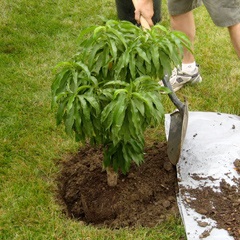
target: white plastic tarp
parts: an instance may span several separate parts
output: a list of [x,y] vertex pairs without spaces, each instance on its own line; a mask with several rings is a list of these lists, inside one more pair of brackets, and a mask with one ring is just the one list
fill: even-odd
[[[181,188],[187,189],[192,188],[194,189],[209,186],[216,191],[220,191],[220,183],[223,179],[231,185],[236,185],[234,178],[239,179],[239,175],[234,168],[234,160],[240,159],[240,117],[235,115],[211,112],[189,112],[189,115],[187,131],[180,158],[177,167],[177,173],[179,180],[179,193],[177,197],[178,201],[178,205],[184,224],[188,240],[192,240],[201,239],[201,235],[207,230],[211,234],[203,239],[209,240],[233,240],[234,238],[228,234],[226,230],[217,228],[214,220],[207,218],[208,224],[205,228],[198,225],[198,221],[202,219],[203,216],[190,207],[186,199],[190,197],[185,190],[183,195],[180,193]],[[170,119],[170,115],[166,113],[165,120],[166,137],[168,137]],[[199,180],[191,177],[192,176],[199,176]],[[212,180],[208,180],[210,176]]]

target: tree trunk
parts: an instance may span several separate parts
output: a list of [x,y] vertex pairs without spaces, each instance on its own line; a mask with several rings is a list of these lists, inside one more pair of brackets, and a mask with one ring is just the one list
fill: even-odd
[[106,168],[107,174],[107,182],[110,187],[113,187],[117,185],[118,175],[118,173],[114,171],[112,167],[108,167]]

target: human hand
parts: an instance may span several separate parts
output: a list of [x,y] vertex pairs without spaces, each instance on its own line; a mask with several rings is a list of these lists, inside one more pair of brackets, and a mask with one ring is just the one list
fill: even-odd
[[135,21],[136,19],[137,23],[140,23],[140,18],[141,16],[147,21],[150,26],[153,26],[153,23],[152,18],[154,14],[153,4],[153,0],[133,0],[133,3],[135,7]]

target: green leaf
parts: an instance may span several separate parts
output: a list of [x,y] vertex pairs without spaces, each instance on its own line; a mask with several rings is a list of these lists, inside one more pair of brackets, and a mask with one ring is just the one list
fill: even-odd
[[67,101],[65,101],[60,103],[59,102],[58,109],[56,115],[56,124],[58,125],[62,122],[65,111]]
[[127,94],[128,93],[127,89],[119,89],[115,90],[113,97],[114,100],[118,95],[124,93],[122,94],[126,93]]
[[66,114],[65,123],[65,130],[68,135],[72,135],[72,129],[74,122],[74,104],[71,109],[64,114]]
[[95,28],[93,32],[93,39],[96,39],[105,35],[106,29],[106,27],[104,26],[99,26]]
[[128,119],[129,117],[128,118],[129,112],[129,106],[126,110],[125,115],[124,121],[123,121],[121,129],[121,137],[123,141],[123,144],[125,144],[134,136],[135,132],[134,131],[132,135],[132,128],[129,123]]
[[115,68],[114,67],[115,73],[115,77],[118,78],[118,75],[119,77],[121,71],[124,67],[128,65],[130,57],[129,56],[129,52],[127,51],[123,53],[122,54],[119,58]]
[[125,168],[126,161],[125,160],[123,156],[122,147],[122,145],[119,145],[116,151],[112,157],[112,165],[115,172],[117,172],[120,167],[124,175],[126,173]]
[[[87,62],[90,69],[94,68],[95,64],[97,64],[97,62],[102,58],[99,58],[100,51],[101,52],[107,52],[108,45],[107,45],[105,41],[103,42],[97,42],[92,46],[91,47],[86,53],[86,57],[85,61]],[[105,64],[105,62],[102,63]],[[103,57],[102,59],[104,59]]]
[[146,54],[149,61],[149,63],[147,62],[145,63],[147,75],[152,76],[154,76],[154,70],[153,72],[154,68],[152,68],[153,63],[152,65],[151,53],[147,52]]
[[103,59],[102,65],[103,64],[101,68],[101,73],[102,73],[104,78],[107,78],[108,76],[108,74],[111,69],[109,67],[109,63],[113,61],[111,55],[110,51],[110,47],[108,45],[108,47],[106,46],[101,53],[101,56],[103,56],[102,60]]
[[78,96],[78,98],[80,102],[82,114],[81,119],[82,117],[82,125],[84,133],[89,137],[91,137],[93,133],[93,131],[90,115],[90,110],[84,96]]
[[103,125],[104,125],[106,130],[107,130],[111,127],[113,120],[113,110],[115,106],[116,100],[111,102],[103,109],[101,116],[101,121]]
[[88,102],[95,111],[96,112],[96,116],[97,116],[99,115],[101,111],[100,106],[97,100],[96,101],[96,97],[92,96],[85,96],[85,98]]
[[62,71],[66,71],[72,68],[72,62],[68,61],[64,61],[60,62],[54,67],[53,72],[56,74],[58,74],[59,69],[60,69],[61,67]]
[[157,29],[159,29],[159,30],[164,32],[167,33],[168,32],[165,26],[158,24],[157,24],[152,27],[153,31]]
[[122,35],[121,32],[118,31],[114,28],[107,28],[107,32],[110,32],[114,34],[117,38],[118,39],[119,39],[124,46],[126,49],[127,47],[127,45],[125,39]]
[[[101,71],[100,71],[104,65],[105,63],[104,55],[103,54],[99,54],[97,58],[97,61],[93,62],[95,63],[91,62],[92,63],[88,65],[91,65],[91,70],[92,74],[93,74],[99,77],[101,75]],[[96,60],[95,58],[94,60]]]
[[129,67],[132,79],[135,79],[136,77],[136,65],[135,54],[130,54],[130,56]]
[[111,89],[107,88],[109,89],[104,89],[100,90],[100,92],[99,99],[104,102],[105,101],[109,102],[110,101],[113,99],[113,93],[114,93],[113,89]]
[[140,57],[143,59],[149,64],[151,63],[146,54],[141,48],[137,47],[136,50]]
[[134,93],[133,91],[132,96],[135,97],[142,102],[143,102],[148,105],[149,105],[148,99],[144,96],[139,93],[135,92]]
[[150,113],[155,121],[155,124],[159,124],[161,121],[164,115],[164,111],[161,101],[160,97],[155,95],[155,94],[150,93],[146,93],[146,94],[149,98],[150,100],[151,98],[154,107],[154,111]]
[[81,86],[77,88],[75,93],[74,96],[75,98],[77,94],[80,95],[80,94],[84,94],[84,93],[86,89],[90,89],[92,87],[88,85],[84,85],[82,86]]
[[136,58],[136,67],[138,75],[137,76],[147,75],[146,74],[146,70],[144,66],[144,60],[140,57],[137,55]]
[[177,38],[174,38],[179,40],[178,42],[177,40],[177,45],[180,49],[184,46],[185,47],[191,52],[192,52],[191,45],[191,41],[190,41],[188,36],[182,32],[178,31],[173,31],[172,34]]
[[89,69],[87,65],[86,65],[80,61],[76,62],[75,61],[74,65],[76,68],[80,68],[80,70],[83,70],[85,74],[86,74],[89,79],[91,75],[91,74]]
[[63,69],[62,71],[57,74],[53,83],[51,87],[53,96],[56,96],[66,90],[67,82],[69,82],[70,79],[72,79],[72,73],[71,69]]
[[56,103],[60,103],[61,102],[65,99],[66,99],[69,93],[67,92],[62,92],[60,93],[53,98],[54,105]]
[[112,166],[111,165],[113,164],[112,160],[113,156],[117,151],[119,147],[119,144],[118,146],[114,146],[112,143],[109,143],[105,146],[104,151],[104,163],[103,161],[104,167]]
[[91,83],[92,82],[95,88],[96,87],[98,86],[98,81],[96,77],[92,76],[91,75],[89,79]]
[[159,58],[160,60],[159,53],[160,52],[156,51],[156,47],[154,44],[151,48],[150,46],[150,49],[149,49],[152,56],[152,61],[156,70],[156,73],[160,72],[159,71],[160,65]]
[[163,65],[164,73],[170,75],[171,75],[172,68],[171,67],[169,56],[168,56],[163,52],[159,52],[160,60],[162,67]]
[[120,129],[121,130],[123,122],[125,117],[125,113],[127,106],[127,102],[126,95],[124,94],[120,94],[116,102],[115,107],[113,111],[113,116],[112,137],[114,145],[116,145],[118,142],[120,138],[121,140],[121,136],[119,133]]
[[76,97],[76,94],[72,94],[68,99],[67,108],[66,109],[68,113],[73,106],[73,103]]
[[144,145],[144,138],[143,135],[141,140],[143,141],[141,141],[133,139],[130,140],[129,143],[131,146],[134,152],[139,153],[139,154],[143,153]]
[[79,41],[82,41],[84,38],[86,34],[91,33],[95,30],[96,27],[97,29],[97,26],[92,26],[88,27],[82,30],[79,35],[78,38]]
[[133,153],[132,155],[130,151],[129,153],[129,147],[126,143],[126,145],[122,147],[122,152],[124,161],[124,165],[122,169],[121,169],[124,174],[129,171],[130,166],[133,159]]
[[133,117],[131,111],[131,106],[129,106],[126,112],[126,116],[125,120],[127,125],[125,125],[123,126],[127,128],[126,129],[125,132],[126,130],[129,134],[131,139],[132,138],[136,138],[136,140],[139,136],[138,133],[135,128],[132,122]]
[[110,53],[114,60],[115,59],[117,58],[117,54],[118,50],[116,44],[116,42],[110,39],[109,38],[110,52]]
[[104,84],[104,87],[118,86],[122,87],[121,86],[125,87],[129,85],[129,84],[123,81],[119,80],[112,80],[114,81],[110,81]]
[[76,131],[78,135],[82,135],[82,130],[81,125],[82,121],[80,111],[81,113],[80,108],[80,106],[79,101],[80,100],[76,99],[76,107],[74,109],[74,113],[75,123],[74,121],[75,131]]
[[132,147],[132,144],[128,144],[125,148],[123,148],[124,157],[126,161],[126,168],[129,168],[130,166],[131,161],[133,161],[139,166],[143,161],[143,152],[141,151],[140,153],[135,151]]
[[136,98],[132,98],[131,101],[135,103],[134,104],[137,109],[144,118],[145,115],[145,108],[144,103],[140,101]]
[[132,116],[132,118],[130,122],[130,127],[134,127],[135,131],[136,131],[136,135],[141,135],[142,128],[141,117],[140,117],[138,109],[137,109],[134,101],[132,99],[131,101],[131,105],[130,103],[131,108],[130,109]]

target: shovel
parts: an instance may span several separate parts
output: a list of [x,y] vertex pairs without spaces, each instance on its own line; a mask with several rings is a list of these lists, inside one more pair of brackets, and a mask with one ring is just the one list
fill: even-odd
[[165,87],[168,87],[171,91],[172,92],[168,94],[170,99],[174,104],[177,108],[177,110],[170,114],[170,126],[169,130],[167,148],[167,153],[170,161],[174,166],[178,163],[180,156],[182,148],[182,147],[186,133],[188,122],[188,104],[186,100],[184,104],[178,99],[168,79],[168,76],[164,76],[163,80],[162,80]]
[[[166,74],[162,80],[164,85],[164,86],[170,89],[171,93],[168,94],[170,99],[177,108],[177,110],[170,114],[170,119],[171,117],[170,124],[167,146],[167,153],[170,161],[174,166],[178,163],[180,156],[184,139],[185,138],[188,122],[188,104],[186,100],[185,99],[185,103],[183,103],[178,99],[169,82],[169,78]],[[145,29],[150,29],[150,27],[148,23],[145,18],[141,15],[140,20],[141,26]],[[134,6],[135,6],[138,0],[133,0],[133,2]]]

